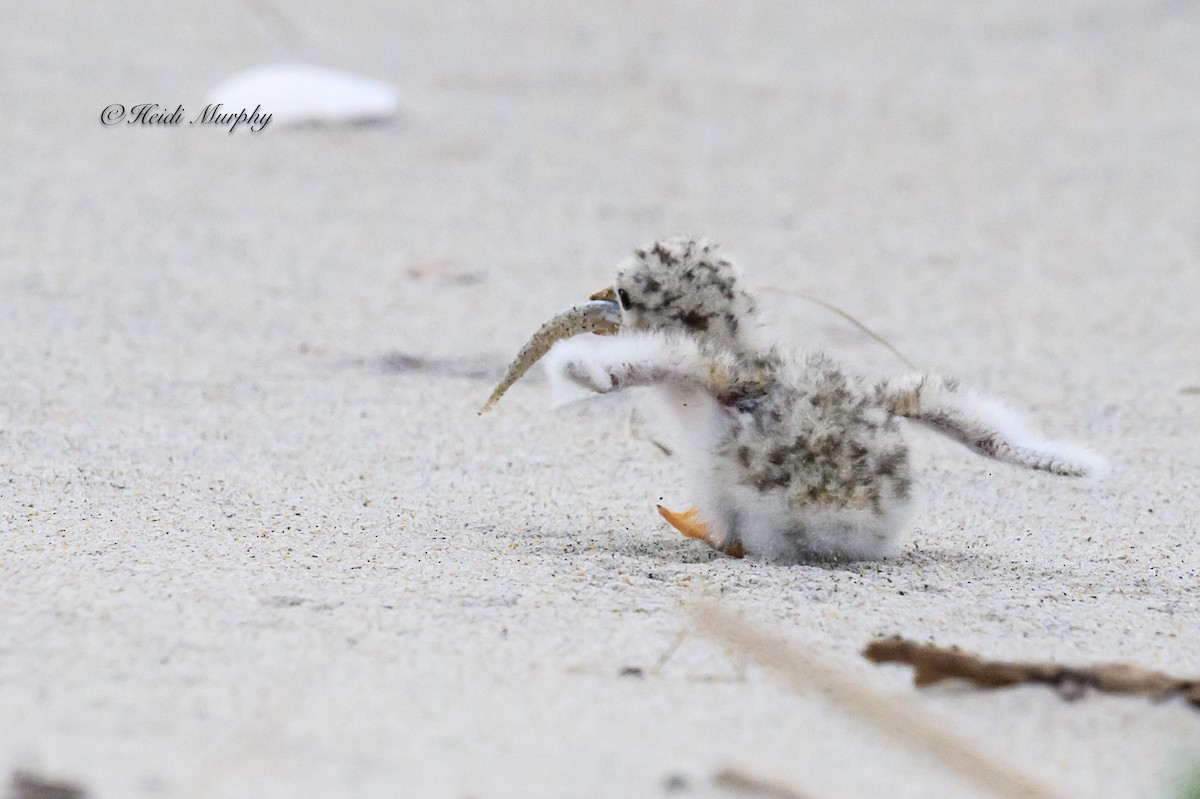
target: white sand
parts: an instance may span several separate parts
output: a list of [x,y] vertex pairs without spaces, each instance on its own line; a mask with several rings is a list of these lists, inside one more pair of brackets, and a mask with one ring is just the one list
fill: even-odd
[[[0,780],[15,766],[77,780],[98,797],[465,797],[658,796],[675,775],[697,796],[728,796],[709,780],[725,764],[782,780],[819,797],[972,795],[973,786],[695,635],[656,674],[649,670],[687,622],[686,606],[709,596],[882,691],[915,698],[949,728],[1073,797],[1164,797],[1177,770],[1200,761],[1200,713],[1181,704],[1096,696],[1071,704],[1045,689],[912,691],[906,669],[868,665],[856,653],[873,636],[898,633],[1007,657],[1130,661],[1176,673],[1200,674],[1200,449],[1200,18],[1190,3],[1010,4],[967,11],[958,4],[749,4],[722,17],[701,3],[465,4],[382,2],[346,13],[319,2],[162,4],[5,1],[0,46]],[[913,430],[923,503],[901,558],[848,568],[786,567],[716,558],[664,527],[653,504],[683,505],[676,464],[625,431],[625,406],[600,403],[550,415],[544,382],[524,381],[486,418],[474,414],[505,361],[544,318],[608,283],[613,264],[637,243],[688,231],[709,234],[739,254],[752,283],[812,291],[856,313],[919,363],[1006,397],[1047,431],[1108,453],[1117,471],[1095,485],[995,465]],[[97,117],[109,103],[201,106],[212,85],[254,63],[301,60],[349,70],[397,85],[403,114],[394,125],[229,136],[219,129],[101,127]],[[781,338],[830,348],[872,373],[896,368],[886,352],[820,309],[768,296]]]

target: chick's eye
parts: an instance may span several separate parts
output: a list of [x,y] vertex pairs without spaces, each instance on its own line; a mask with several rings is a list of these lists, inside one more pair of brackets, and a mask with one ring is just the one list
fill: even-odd
[[624,310],[629,310],[630,306],[630,298],[626,290],[622,288],[623,289],[618,289],[617,295],[621,306]]

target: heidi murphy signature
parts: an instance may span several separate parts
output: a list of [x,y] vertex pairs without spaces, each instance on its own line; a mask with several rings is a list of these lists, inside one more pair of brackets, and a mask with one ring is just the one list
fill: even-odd
[[[107,127],[123,122],[128,125],[180,125],[185,119],[186,110],[180,104],[172,111],[156,104],[144,103],[127,108],[120,104],[109,105],[100,114],[100,122]],[[270,124],[272,117],[271,113],[262,113],[260,104],[250,113],[245,108],[235,111],[225,110],[221,103],[207,105],[196,117],[188,121],[189,125],[199,124],[203,125],[228,126],[228,132],[233,133],[239,125],[247,125],[251,132],[260,132]]]

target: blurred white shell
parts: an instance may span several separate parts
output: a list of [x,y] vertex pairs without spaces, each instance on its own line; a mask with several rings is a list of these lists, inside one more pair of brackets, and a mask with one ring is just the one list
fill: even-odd
[[210,95],[209,103],[222,103],[225,109],[252,109],[261,105],[261,112],[271,114],[274,125],[320,122],[352,122],[387,119],[395,114],[397,105],[395,88],[386,84],[349,73],[308,65],[265,65],[246,70],[227,79],[217,86]]

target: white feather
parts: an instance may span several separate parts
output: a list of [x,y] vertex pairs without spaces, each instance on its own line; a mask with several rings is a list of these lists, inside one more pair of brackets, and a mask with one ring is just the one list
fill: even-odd
[[209,104],[221,103],[226,110],[251,109],[261,105],[262,112],[272,114],[272,124],[280,125],[319,122],[353,122],[385,119],[394,115],[397,107],[396,92],[392,86],[353,74],[311,65],[265,65],[248,69],[225,80],[211,92]]

